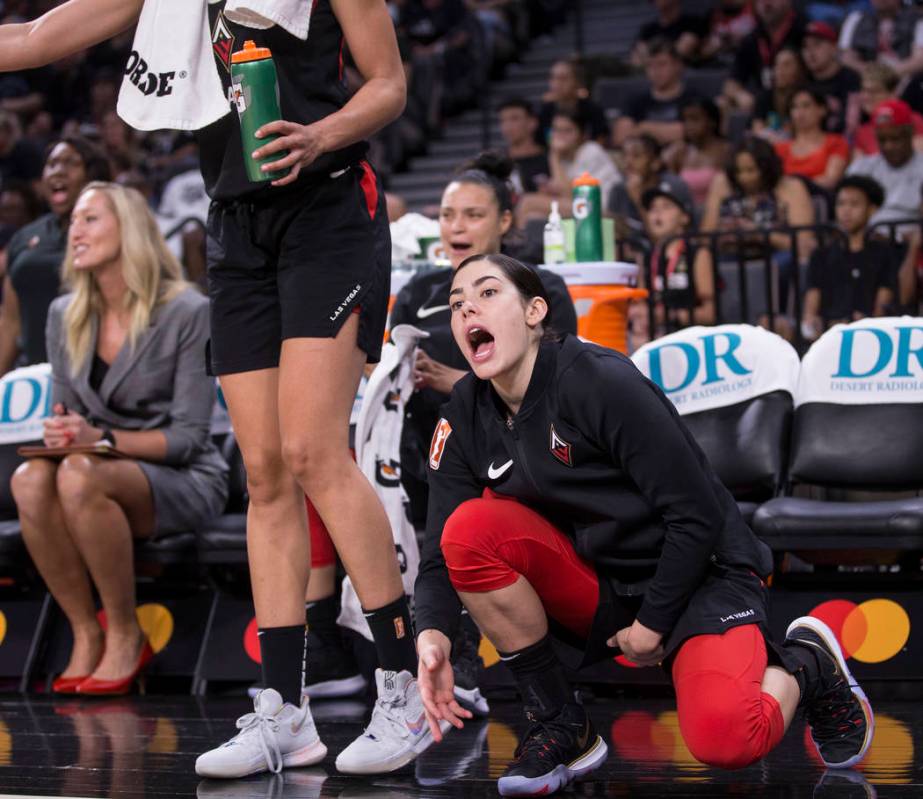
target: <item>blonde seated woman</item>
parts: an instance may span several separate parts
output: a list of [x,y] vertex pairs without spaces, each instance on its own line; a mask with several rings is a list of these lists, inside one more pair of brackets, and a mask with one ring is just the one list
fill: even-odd
[[[135,586],[132,559],[133,538],[147,538],[192,528],[221,513],[227,498],[227,466],[210,439],[210,420],[215,394],[214,381],[205,372],[205,351],[209,336],[208,301],[181,277],[181,267],[170,253],[140,192],[110,183],[93,182],[84,187],[72,212],[62,278],[71,292],[54,300],[49,310],[46,337],[52,372],[53,417],[45,422],[44,444],[51,447],[107,441],[129,457],[120,459],[73,453],[60,461],[41,457],[26,461],[11,479],[24,541],[47,586],[71,624],[74,640],[70,661],[53,686],[57,693],[115,694],[128,692],[153,653],[135,617]],[[97,590],[108,622],[105,633],[98,622],[92,589]]]

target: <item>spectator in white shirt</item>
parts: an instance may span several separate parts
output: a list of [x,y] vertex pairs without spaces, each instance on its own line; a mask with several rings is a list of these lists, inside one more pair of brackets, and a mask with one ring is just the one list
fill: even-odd
[[573,180],[586,172],[599,181],[603,199],[607,197],[614,186],[622,180],[621,174],[606,150],[590,138],[590,122],[584,114],[559,111],[553,116],[548,156],[551,175],[547,183],[538,191],[524,196],[517,207],[517,222],[521,227],[530,219],[548,217],[552,200],[558,200],[562,215],[570,216],[570,200]]
[[885,201],[880,210],[872,217],[871,224],[887,221],[915,219],[919,216],[920,187],[923,182],[923,153],[914,152],[912,115],[909,106],[901,100],[891,99],[881,103],[875,108],[872,117],[880,152],[854,160],[847,172],[851,175],[864,175],[874,179],[885,188]]

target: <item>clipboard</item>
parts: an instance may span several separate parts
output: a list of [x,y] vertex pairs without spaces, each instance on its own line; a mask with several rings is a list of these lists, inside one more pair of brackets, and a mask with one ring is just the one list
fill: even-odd
[[42,445],[22,446],[17,449],[17,454],[25,458],[46,458],[56,460],[60,460],[72,454],[86,454],[102,457],[123,459],[132,457],[115,448],[107,441],[100,441],[92,444],[74,445],[59,447],[47,447]]

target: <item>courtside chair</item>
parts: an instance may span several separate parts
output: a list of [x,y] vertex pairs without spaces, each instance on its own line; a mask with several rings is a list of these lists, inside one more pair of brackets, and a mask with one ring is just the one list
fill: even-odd
[[[791,456],[784,495],[760,506],[753,519],[755,531],[777,551],[883,550],[904,553],[909,563],[915,559],[909,554],[923,550],[923,332],[923,318],[897,317],[885,319],[868,319],[848,325],[838,325],[823,335],[805,355],[797,390]],[[791,495],[801,486],[821,487],[821,499]],[[858,501],[849,501],[858,492],[871,492],[872,499],[863,493]]]

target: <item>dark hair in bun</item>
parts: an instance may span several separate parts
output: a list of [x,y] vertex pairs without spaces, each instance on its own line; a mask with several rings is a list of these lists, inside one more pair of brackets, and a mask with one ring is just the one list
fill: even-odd
[[509,180],[514,164],[508,156],[495,151],[485,151],[460,166],[452,182],[469,183],[488,187],[493,193],[501,213],[512,210],[514,206],[513,190]]

